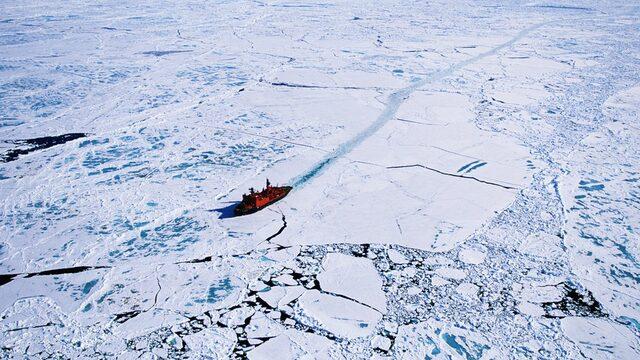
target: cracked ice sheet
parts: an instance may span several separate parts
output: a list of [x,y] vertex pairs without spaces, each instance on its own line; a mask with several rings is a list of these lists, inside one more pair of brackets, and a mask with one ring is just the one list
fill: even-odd
[[[336,242],[335,238],[325,235],[335,233],[340,241],[360,243],[375,241],[440,251],[451,249],[496,212],[505,207],[515,198],[515,191],[477,182],[472,179],[454,178],[421,168],[383,169],[387,166],[422,164],[453,175],[473,176],[478,179],[516,188],[526,187],[533,173],[528,165],[532,158],[524,146],[501,134],[478,129],[473,123],[473,110],[469,96],[448,92],[416,92],[404,101],[398,111],[397,118],[405,121],[390,121],[377,133],[347,155],[349,159],[363,164],[342,162],[318,177],[313,185],[324,189],[322,194],[310,193],[308,186],[290,195],[286,203],[297,202],[296,211],[309,214],[290,220],[291,231],[278,239],[279,244],[298,243],[315,244]],[[468,168],[474,172],[460,171],[474,162],[484,166]],[[394,202],[393,208],[386,205]]]
[[[434,251],[445,251],[454,247],[497,211],[507,206],[515,198],[515,191],[469,179],[447,176],[420,168],[388,169],[379,166],[341,162],[318,178],[314,185],[323,189],[322,193],[310,191],[308,186],[290,195],[283,203],[290,204],[295,203],[296,213],[306,215],[292,217],[289,223],[290,230],[276,240],[282,244],[317,244],[339,242],[367,243],[374,242],[397,244]],[[452,155],[436,149],[432,157],[441,156],[454,159],[444,163],[441,159],[434,166],[445,163],[442,170],[455,174],[460,165],[473,160],[457,155]],[[509,174],[508,179],[514,181],[517,173],[511,168],[497,164],[475,175],[480,179],[492,180],[502,174]],[[521,158],[517,147],[510,153],[518,156],[519,168],[522,186],[526,185],[527,173],[525,159]],[[380,153],[382,158],[373,160],[384,163],[386,157],[397,158],[393,150]],[[398,157],[397,164],[413,164],[420,158],[406,159]],[[388,144],[377,146],[362,146],[374,152],[378,149],[388,149]],[[506,144],[495,142],[496,152],[504,148]],[[357,149],[354,153],[353,158],[366,151]],[[484,153],[486,161],[491,162],[490,155]],[[427,164],[431,164],[427,159],[421,159]]]
[[[470,96],[454,93],[455,89],[446,89],[441,92],[430,91],[414,93],[398,109],[397,119],[411,120],[416,123],[400,121],[390,122],[373,137],[353,152],[352,157],[360,161],[389,166],[420,164],[432,167],[444,172],[455,174],[472,175],[484,180],[493,181],[509,186],[521,188],[527,185],[531,178],[532,173],[526,166],[526,160],[530,159],[529,150],[521,144],[504,135],[479,129],[474,123],[473,105]],[[475,161],[487,163],[471,173],[461,171],[465,165]]]
[[[611,95],[603,105],[604,111],[613,121],[606,123],[604,130],[591,133],[582,140],[577,150],[571,154],[571,163],[565,166],[578,167],[582,170],[565,175],[559,181],[568,221],[567,240],[568,253],[577,273],[598,300],[606,305],[619,320],[637,328],[637,321],[640,317],[637,287],[638,282],[640,250],[636,242],[639,222],[637,185],[640,168],[637,164],[640,157],[637,147],[629,145],[640,140],[640,129],[636,126],[640,105],[637,96],[640,92],[640,87],[635,86]],[[594,326],[594,332],[601,334],[606,331],[603,327]],[[622,160],[612,163],[612,158]]]

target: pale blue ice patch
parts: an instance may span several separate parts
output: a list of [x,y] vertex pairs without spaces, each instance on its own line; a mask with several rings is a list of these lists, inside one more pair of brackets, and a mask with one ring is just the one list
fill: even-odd
[[456,336],[447,333],[443,333],[442,335],[442,339],[457,353],[462,356],[464,356],[465,359],[469,360],[474,358],[463,346],[456,341]]
[[469,173],[487,164],[486,162],[481,162],[469,168],[465,171],[465,173]]
[[[425,360],[429,360],[434,359],[442,352],[440,348],[437,345],[431,338],[427,337],[425,340],[427,344],[431,345],[433,347],[430,352],[430,353],[426,353]],[[440,330],[441,329],[436,329],[436,334],[439,334]]]
[[475,161],[468,163],[464,165],[457,170],[457,172],[462,172],[464,171],[471,166],[472,166],[478,163],[479,161],[480,160],[475,160]]
[[633,318],[625,316],[621,316],[616,319],[616,321],[625,325],[631,328],[636,334],[636,335],[640,336],[640,322]]
[[487,164],[486,162],[481,162],[480,160],[476,160],[476,161],[471,162],[459,168],[457,172],[460,173],[460,172],[469,173]]
[[589,179],[585,180],[580,180],[579,184],[579,188],[588,192],[595,191],[599,191],[604,189],[605,185],[601,184],[599,181],[592,179]]
[[259,261],[264,262],[276,262],[272,259],[268,258],[269,257],[262,255],[259,259]]
[[99,279],[94,279],[84,284],[82,289],[82,293],[85,294],[85,295],[90,293],[90,292],[97,283],[98,283]]
[[206,295],[204,299],[195,299],[194,302],[199,303],[215,303],[219,301],[224,299],[230,295],[235,287],[231,282],[230,278],[224,278],[210,285],[207,291]]

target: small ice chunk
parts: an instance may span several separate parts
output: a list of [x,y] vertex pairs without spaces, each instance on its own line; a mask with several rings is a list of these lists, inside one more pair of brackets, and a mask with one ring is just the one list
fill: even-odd
[[450,284],[450,282],[439,276],[433,276],[431,280],[432,285],[437,286],[441,286],[445,285]]
[[381,349],[379,350],[387,351],[390,349],[391,345],[391,340],[385,337],[378,335],[377,335],[372,338],[371,342],[371,346],[376,349]]
[[486,256],[487,255],[483,252],[475,249],[464,249],[459,252],[459,259],[463,262],[469,264],[479,264],[483,262]]
[[286,295],[286,291],[285,287],[277,286],[279,287],[273,287],[267,291],[259,292],[257,293],[258,297],[264,301],[272,308],[277,308],[280,300]]
[[306,315],[315,319],[325,329],[339,336],[351,339],[363,336],[367,336],[371,334],[382,317],[381,313],[363,305],[357,303],[343,298],[321,293],[315,289],[304,293],[299,299],[299,305]]
[[408,263],[408,261],[404,255],[398,251],[394,249],[389,249],[387,253],[391,261],[396,264],[404,264]]
[[435,270],[436,274],[437,274],[444,278],[457,280],[461,280],[465,278],[466,274],[463,270],[459,269],[446,267],[442,267]]
[[207,313],[212,323],[216,323],[219,321],[220,317],[220,315],[218,311],[214,310],[209,310]]
[[439,255],[435,255],[427,258],[422,261],[423,264],[428,265],[450,265],[454,263],[451,259]]
[[252,283],[249,285],[249,290],[254,291],[262,291],[268,288],[268,285],[267,285],[261,281],[257,281]]
[[518,310],[523,314],[536,317],[544,315],[545,313],[544,309],[542,309],[539,305],[528,302],[521,302],[518,306]]
[[167,358],[168,356],[168,351],[164,346],[162,347],[154,347],[152,351],[155,356],[159,358]]
[[457,286],[456,291],[460,294],[466,296],[470,298],[476,298],[479,287],[474,284],[465,282]]
[[284,326],[270,318],[261,313],[257,313],[256,315],[252,316],[251,320],[249,324],[246,328],[247,338],[260,338],[277,336],[285,330]]
[[406,277],[411,277],[415,276],[417,272],[415,268],[411,267],[407,267],[402,271],[402,275]]
[[255,310],[247,307],[237,308],[226,313],[221,317],[220,322],[230,327],[241,325],[245,323],[245,320],[254,314]]
[[288,274],[284,274],[275,278],[274,281],[280,284],[290,286],[296,285],[298,284],[296,280],[292,276]]
[[419,288],[415,286],[414,286],[407,288],[407,294],[410,295],[416,295],[422,292],[423,291]]
[[268,313],[268,317],[272,319],[278,319],[280,318],[282,313],[281,312],[276,310],[277,311],[272,311]]
[[544,258],[556,258],[562,256],[564,252],[562,248],[562,240],[557,236],[541,232],[539,233],[531,234],[522,242],[518,249],[520,252],[531,255],[538,256]]
[[205,315],[199,315],[195,317],[197,320],[201,321],[204,326],[207,327],[211,326],[211,319],[209,316]]
[[398,329],[398,324],[394,322],[386,321],[384,324],[384,326],[385,330],[392,334],[393,334],[397,333]]
[[304,287],[302,286],[287,286],[289,287],[285,287],[286,293],[279,301],[277,305],[281,307],[288,304],[299,297],[306,291]]
[[231,329],[206,328],[201,331],[183,337],[185,343],[188,348],[195,353],[206,353],[215,358],[223,358],[231,349],[236,340],[236,336]]
[[540,284],[529,284],[521,290],[521,296],[522,300],[534,303],[551,302],[559,301],[563,298],[564,294],[561,286],[552,286],[555,284],[547,284],[544,283]]
[[167,343],[168,344],[178,350],[182,349],[184,345],[184,343],[180,336],[175,335],[177,334],[172,334],[172,335],[168,337],[166,341]]
[[265,256],[269,259],[282,263],[292,259],[299,255],[300,251],[300,246],[294,246],[280,250],[270,252]]
[[380,311],[386,311],[386,298],[382,288],[382,281],[372,261],[365,258],[359,258],[338,253],[328,253],[323,262],[323,266],[324,270],[317,277],[322,290],[346,296],[350,298],[371,306]]

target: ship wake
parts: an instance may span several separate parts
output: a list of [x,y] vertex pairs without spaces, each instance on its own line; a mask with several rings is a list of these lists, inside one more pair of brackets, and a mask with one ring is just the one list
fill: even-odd
[[520,31],[511,39],[489,50],[464,61],[454,64],[447,68],[437,71],[426,77],[413,82],[408,86],[390,94],[383,112],[379,115],[375,121],[361,132],[346,142],[343,143],[308,170],[302,174],[292,179],[289,183],[295,188],[301,187],[320,174],[337,160],[346,155],[368,138],[374,134],[379,130],[390,120],[395,118],[399,108],[415,91],[428,84],[436,82],[450,76],[457,71],[467,66],[494,54],[513,45],[513,44],[526,36],[531,32],[552,22],[545,22],[530,26]]

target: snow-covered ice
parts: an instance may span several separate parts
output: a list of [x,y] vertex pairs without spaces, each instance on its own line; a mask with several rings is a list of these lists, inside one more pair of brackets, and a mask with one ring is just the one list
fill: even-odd
[[[638,359],[640,348],[640,5],[621,1],[480,1],[476,2],[222,1],[71,2],[56,0],[0,3],[0,358],[38,358],[461,359],[528,358],[561,359]],[[248,187],[259,188],[268,176],[272,183],[295,186],[285,199],[249,216],[232,217],[234,207]]]

